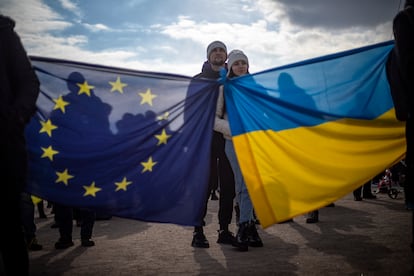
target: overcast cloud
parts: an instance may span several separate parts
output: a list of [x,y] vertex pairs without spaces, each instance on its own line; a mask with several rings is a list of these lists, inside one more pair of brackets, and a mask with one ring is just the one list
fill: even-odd
[[337,0],[313,0],[309,1],[303,0],[280,0],[284,11],[292,23],[306,28],[313,27],[317,27],[331,30],[338,29],[346,29],[354,27],[364,27],[369,28],[388,22],[398,11],[400,1],[374,0],[349,0],[345,1]]
[[403,4],[402,0],[231,0],[224,1],[212,0],[207,1],[177,0],[131,0],[115,1],[93,0],[85,1],[63,0],[0,0],[0,12],[13,18],[16,22],[16,30],[20,35],[29,54],[140,70],[194,75],[199,72],[206,57],[206,47],[210,41],[219,39],[226,43],[229,50],[236,48],[244,50],[250,59],[250,72],[256,72],[298,61],[394,39],[392,35],[392,19]]

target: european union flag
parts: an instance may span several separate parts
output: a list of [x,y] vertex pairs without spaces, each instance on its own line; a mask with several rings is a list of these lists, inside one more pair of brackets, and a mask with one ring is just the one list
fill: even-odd
[[198,225],[202,218],[202,212],[208,186],[210,148],[217,92],[217,82],[205,80],[199,81],[180,75],[144,72],[36,57],[30,57],[41,84],[37,105],[38,111],[27,128],[27,137],[30,162],[30,178],[27,191],[46,200],[74,207],[86,207],[108,212],[116,216],[156,222],[164,222],[185,225]]

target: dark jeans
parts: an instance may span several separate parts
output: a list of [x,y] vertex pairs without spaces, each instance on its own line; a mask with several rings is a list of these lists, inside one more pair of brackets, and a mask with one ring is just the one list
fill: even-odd
[[[371,180],[367,182],[364,185],[359,187],[353,191],[354,198],[355,197],[359,197],[368,196],[372,195],[371,186]],[[361,193],[362,191],[362,195]]]
[[413,175],[414,171],[414,118],[409,118],[406,122],[406,141],[407,145],[406,156],[406,180],[404,186],[405,199],[406,203],[410,209],[414,209],[414,179]]
[[2,262],[0,260],[0,274],[13,275],[29,275],[29,258],[21,221],[21,194],[24,189],[24,185],[26,182],[27,162],[26,155],[26,149],[24,141],[24,132],[18,131],[19,126],[14,122],[2,120],[5,126],[0,133],[0,163],[2,164],[0,168],[1,182],[0,216],[2,221],[0,229],[0,255]]
[[21,200],[20,195],[21,191],[17,187],[16,183],[11,182],[7,182],[7,177],[5,178],[4,187],[2,193],[2,198],[0,201],[0,206],[2,222],[0,237],[0,257],[2,258],[3,268],[0,267],[0,274],[4,273],[7,275],[29,275],[29,259],[28,252],[24,236],[23,227],[21,221],[21,208],[20,204]]
[[[73,211],[75,210],[71,207],[63,206],[59,204],[54,204],[55,212],[55,220],[59,228],[60,238],[65,241],[72,240],[73,222],[74,216]],[[94,225],[95,221],[95,212],[88,209],[77,209],[80,218],[78,218],[81,222],[81,228],[80,235],[81,239],[91,239]]]
[[21,208],[22,212],[21,214],[22,222],[24,230],[26,242],[28,243],[37,235],[35,235],[37,228],[36,230],[36,225],[34,222],[34,218],[35,208],[31,198],[31,195],[27,193],[22,193],[21,196]]
[[[232,222],[233,202],[235,195],[235,188],[234,175],[229,161],[224,150],[225,141],[221,133],[215,132],[213,134],[211,154],[209,185],[205,200],[205,206],[203,215],[203,219],[206,216],[209,197],[217,182],[218,181],[220,189],[219,206],[218,218],[220,226],[226,227]],[[203,220],[203,225],[205,225],[205,221]]]

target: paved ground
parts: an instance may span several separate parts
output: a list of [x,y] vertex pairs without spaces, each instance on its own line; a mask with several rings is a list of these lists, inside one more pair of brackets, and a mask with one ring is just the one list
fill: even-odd
[[[94,238],[96,246],[89,248],[80,247],[79,228],[75,228],[75,246],[65,250],[54,250],[54,244],[58,238],[58,230],[49,228],[53,221],[53,215],[48,215],[48,219],[36,219],[38,230],[38,241],[44,245],[44,250],[30,253],[32,275],[225,275],[413,275],[413,254],[409,246],[411,239],[411,212],[405,210],[402,193],[397,199],[390,199],[386,194],[379,194],[377,199],[372,200],[354,201],[352,195],[348,195],[336,202],[336,206],[332,208],[327,207],[320,210],[320,222],[316,224],[306,224],[304,216],[296,217],[293,223],[277,224],[259,232],[264,242],[264,248],[249,248],[249,252],[237,252],[230,246],[217,244],[217,217],[218,201],[210,201],[205,231],[210,243],[210,249],[191,248],[192,228],[166,224],[148,223],[118,218],[105,221],[97,221],[94,230]],[[234,224],[231,230],[236,231]]]

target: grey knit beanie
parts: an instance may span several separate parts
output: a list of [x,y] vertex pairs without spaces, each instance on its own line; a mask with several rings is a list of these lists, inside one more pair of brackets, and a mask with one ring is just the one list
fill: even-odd
[[210,55],[213,50],[213,49],[217,48],[221,48],[225,50],[226,54],[227,53],[227,49],[224,43],[220,41],[214,41],[210,43],[207,48],[207,60],[209,60]]
[[228,63],[227,61],[228,67],[228,74],[229,72],[230,74],[231,68],[234,63],[235,62],[239,60],[243,60],[244,61],[249,65],[248,59],[246,55],[240,50],[232,50],[228,55]]

